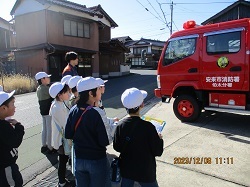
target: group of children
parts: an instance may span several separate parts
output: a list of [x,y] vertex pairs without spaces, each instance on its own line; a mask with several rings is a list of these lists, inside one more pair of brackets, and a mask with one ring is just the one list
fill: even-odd
[[[109,178],[109,163],[106,152],[106,146],[113,142],[114,149],[122,154],[121,171],[123,186],[133,186],[134,181],[139,181],[142,186],[148,186],[157,187],[155,156],[160,156],[163,151],[163,143],[162,136],[157,133],[153,125],[149,122],[144,121],[140,117],[140,111],[143,106],[143,101],[147,94],[146,92],[133,88],[125,90],[120,98],[130,117],[118,123],[119,118],[108,118],[102,105],[101,97],[105,90],[105,81],[99,78],[65,75],[60,82],[56,82],[50,85],[50,75],[44,72],[38,72],[35,77],[39,84],[37,91],[37,96],[43,121],[41,153],[49,154],[57,152],[59,156],[58,174],[59,182],[58,186],[71,187],[71,183],[65,178],[66,170],[66,164],[69,160],[72,143],[74,144],[74,165],[76,186],[112,187]],[[0,156],[0,186],[12,186],[14,181],[14,186],[22,186],[22,177],[15,162],[17,158],[17,149],[21,143],[24,133],[24,128],[20,123],[13,119],[6,118],[14,115],[15,109],[13,92],[7,93],[0,90],[0,149],[5,151]],[[135,134],[131,137],[131,131]],[[127,151],[123,153],[125,146]]]
[[[49,82],[50,75],[44,72],[38,72],[35,77],[39,84],[37,90],[37,94],[40,106],[40,112],[43,118],[50,117],[51,123],[48,125],[44,119],[43,122],[43,128],[42,133],[47,135],[46,139],[42,134],[42,140],[43,145],[40,152],[43,152],[44,147],[47,148],[47,153],[51,153],[52,151],[57,150],[59,157],[58,175],[59,181],[59,186],[70,186],[69,180],[65,179],[66,165],[70,156],[67,150],[66,153],[66,145],[71,146],[73,137],[68,139],[65,139],[66,130],[65,130],[68,117],[70,109],[76,104],[80,97],[78,92],[84,90],[78,84],[79,82],[83,84],[87,82],[86,78],[77,75],[75,76],[67,75],[62,78],[60,82],[56,82],[49,86],[50,80]],[[105,132],[108,138],[108,144],[112,142],[114,134],[115,125],[115,121],[119,120],[116,118],[112,119],[107,117],[103,108],[101,108],[101,96],[104,92],[104,82],[107,82],[99,78],[87,77],[90,79],[96,81],[96,86],[100,92],[100,96],[91,106],[97,110],[100,114],[101,118],[104,123],[106,128]],[[52,101],[51,106],[46,108],[46,112],[43,111],[47,105],[45,104]],[[85,90],[88,86],[83,86]]]

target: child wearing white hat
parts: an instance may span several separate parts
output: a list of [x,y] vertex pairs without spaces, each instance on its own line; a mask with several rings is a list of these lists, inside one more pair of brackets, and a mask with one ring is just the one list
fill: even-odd
[[69,151],[64,148],[63,143],[68,145],[72,144],[70,140],[65,139],[64,135],[65,133],[65,128],[69,112],[68,108],[67,107],[64,102],[64,101],[69,100],[69,89],[68,85],[65,84],[65,82],[56,82],[51,85],[49,89],[49,93],[52,98],[55,98],[51,106],[49,115],[50,114],[52,117],[52,145],[54,149],[58,150],[59,156],[58,176],[59,180],[59,184],[58,186],[70,187],[71,186],[70,182],[65,179],[66,169],[66,165],[68,161],[70,153]]
[[[129,116],[121,121],[116,130],[113,145],[114,149],[122,154],[122,161],[120,165],[120,168],[122,176],[122,181],[121,186],[134,186],[134,182],[137,181],[141,186],[145,186],[158,187],[156,179],[156,164],[155,156],[161,156],[163,152],[163,143],[162,136],[158,134],[153,123],[140,119],[140,112],[144,105],[144,100],[147,96],[147,92],[136,88],[131,88],[124,91],[121,97],[122,104],[126,109],[129,115]],[[123,149],[126,144],[126,150]]]
[[49,115],[49,111],[51,104],[53,100],[49,94],[49,89],[50,79],[51,75],[49,75],[45,72],[38,72],[35,76],[35,78],[37,81],[39,85],[36,91],[37,94],[40,111],[40,113],[42,116],[43,124],[42,131],[41,136],[42,134],[42,143],[41,152],[45,154],[47,153],[50,154],[57,152],[52,148],[51,143],[51,116]]
[[106,154],[106,146],[109,145],[109,141],[104,123],[101,116],[98,111],[94,109],[95,103],[101,100],[102,93],[101,92],[100,85],[96,79],[92,77],[86,77],[79,80],[77,84],[77,91],[79,92],[80,98],[76,105],[70,110],[69,116],[67,121],[65,133],[65,137],[69,139],[73,139],[75,151],[75,175],[77,186],[90,186],[101,187],[105,186],[110,187],[111,185],[110,180],[107,180],[109,173],[109,169],[107,165],[108,162]]
[[[102,103],[102,100],[98,101],[96,106],[95,108],[100,114],[101,115],[106,128],[107,133],[109,140],[110,145],[113,141],[115,130],[117,126],[119,119],[117,117],[113,118],[110,118],[106,116],[106,113],[104,107]],[[100,86],[101,92],[103,95],[105,91],[105,83],[109,80],[103,80],[100,78],[96,78]]]
[[[69,80],[73,77],[71,75],[67,75],[63,77],[62,76],[61,83],[66,83],[64,84],[68,86],[69,82]],[[69,100],[64,100],[66,101],[63,101],[68,109],[69,111],[71,107],[70,102]],[[71,89],[69,89],[69,96],[70,94],[69,98],[74,94],[71,93]]]
[[22,142],[24,134],[24,126],[19,122],[14,119],[5,120],[6,118],[14,115],[15,111],[15,104],[14,106],[15,100],[14,96],[15,91],[10,92],[12,93],[7,93],[3,91],[0,91],[0,146],[1,150],[0,159],[0,186],[23,186],[23,181],[22,176],[20,172],[16,163],[18,156],[18,148]]
[[82,77],[83,76],[73,76],[73,77],[69,79],[68,83],[69,87],[71,90],[72,94],[70,98],[69,103],[70,108],[76,104],[79,99],[79,95],[76,87],[78,82]]

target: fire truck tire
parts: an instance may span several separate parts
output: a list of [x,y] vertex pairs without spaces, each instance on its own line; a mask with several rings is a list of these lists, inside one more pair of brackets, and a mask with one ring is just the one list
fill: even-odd
[[198,119],[201,113],[201,107],[198,101],[198,100],[193,97],[189,95],[179,95],[175,100],[173,105],[173,109],[175,114],[178,119],[184,122],[192,122]]

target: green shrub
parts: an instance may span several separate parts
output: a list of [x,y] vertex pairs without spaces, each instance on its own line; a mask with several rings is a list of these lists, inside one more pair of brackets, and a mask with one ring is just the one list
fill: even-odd
[[1,84],[4,88],[4,91],[9,92],[13,90],[16,90],[15,94],[19,94],[31,92],[35,91],[37,87],[37,83],[35,79],[30,77],[31,76],[19,74],[15,74],[13,75],[4,75],[1,77],[0,78],[0,86]]

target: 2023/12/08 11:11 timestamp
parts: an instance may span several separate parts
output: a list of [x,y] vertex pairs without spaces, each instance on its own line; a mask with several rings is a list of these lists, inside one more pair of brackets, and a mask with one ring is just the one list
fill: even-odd
[[207,165],[214,164],[220,165],[225,164],[234,164],[234,158],[232,157],[174,157],[174,164],[203,164]]
[[216,157],[215,159],[215,163],[218,164],[234,164],[234,158],[232,157]]

